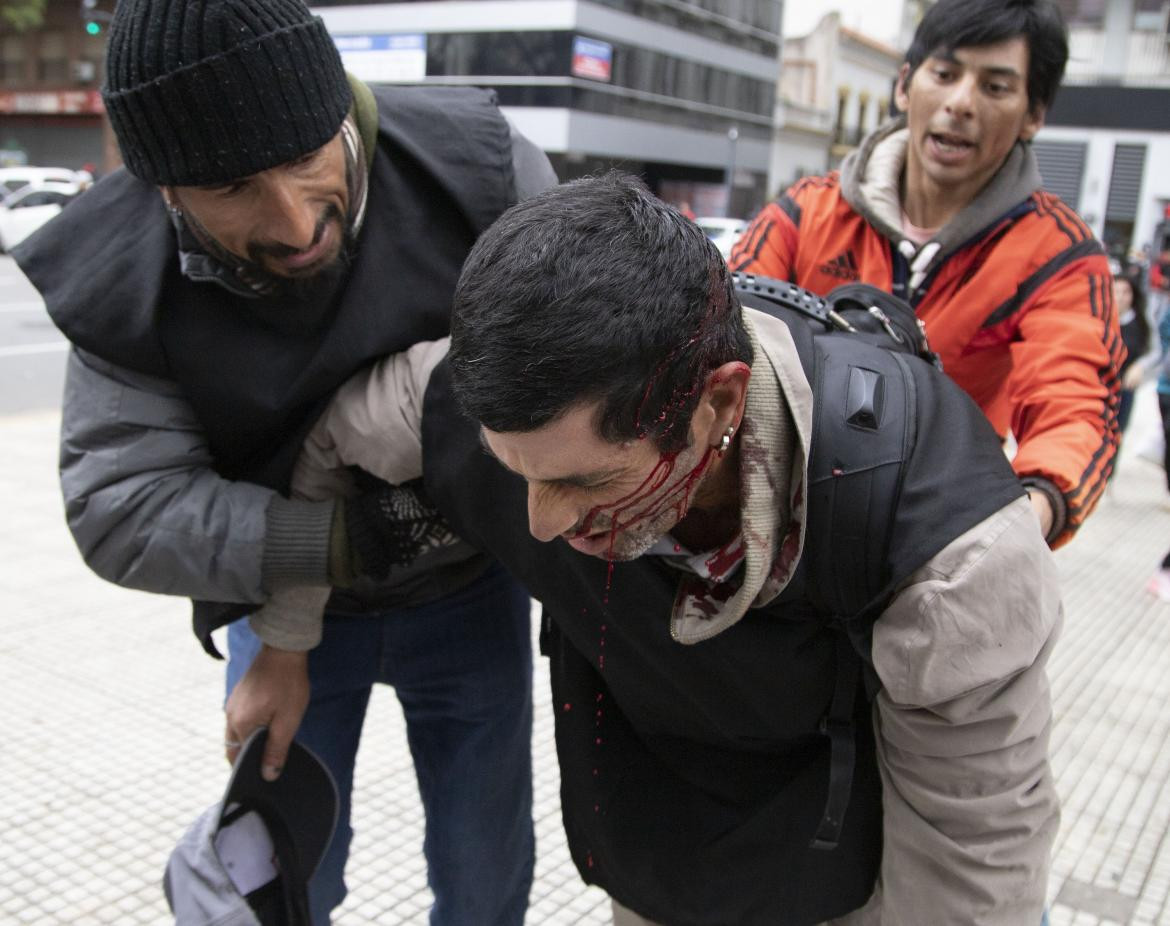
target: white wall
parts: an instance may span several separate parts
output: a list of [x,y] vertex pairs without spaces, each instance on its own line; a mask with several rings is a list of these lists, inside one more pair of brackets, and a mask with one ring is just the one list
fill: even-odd
[[1037,137],[1042,140],[1088,143],[1079,213],[1098,237],[1102,237],[1114,154],[1115,144],[1143,144],[1147,146],[1138,214],[1135,221],[1134,239],[1130,243],[1131,247],[1140,247],[1151,241],[1155,226],[1162,220],[1164,204],[1170,200],[1170,133],[1091,129],[1078,127],[1045,127]]
[[822,134],[812,134],[786,129],[775,134],[768,174],[768,198],[774,198],[784,191],[798,175],[823,174],[828,170],[828,150],[826,136]]
[[864,125],[865,131],[872,131],[885,117],[885,112],[878,107],[882,101],[888,102],[891,96],[892,79],[896,74],[899,63],[892,60],[883,61],[875,56],[855,53],[844,37],[841,42],[841,55],[836,71],[837,85],[849,85],[851,92],[845,125],[850,128],[857,125],[857,101],[861,93],[867,93],[869,98]]
[[[723,171],[730,158],[730,143],[726,133],[663,125],[644,121],[566,109],[529,107],[503,107],[503,111],[522,133],[548,153],[584,152],[604,158],[641,160],[703,166]],[[741,136],[736,143],[735,159],[737,170],[763,173],[769,166],[769,144],[765,141]]]
[[778,86],[777,123],[768,175],[768,195],[774,195],[787,187],[796,175],[822,173],[830,168],[830,155],[837,123],[840,89],[847,86],[849,94],[843,126],[849,132],[859,125],[859,98],[864,93],[868,99],[862,124],[866,131],[872,131],[885,117],[884,101],[888,101],[901,56],[856,40],[841,30],[841,16],[832,12],[822,16],[809,34],[785,40],[783,63],[796,59],[815,64],[815,79],[789,83],[807,91],[795,106],[785,106],[782,89]]

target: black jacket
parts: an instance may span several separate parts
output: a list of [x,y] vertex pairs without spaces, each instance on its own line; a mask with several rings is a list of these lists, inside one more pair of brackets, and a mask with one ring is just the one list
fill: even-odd
[[[424,474],[430,495],[460,535],[492,552],[544,604],[543,650],[550,659],[565,828],[580,875],[644,916],[675,926],[807,926],[857,909],[870,897],[881,856],[881,791],[867,700],[859,687],[853,705],[856,758],[851,795],[838,845],[830,851],[810,848],[825,806],[829,777],[829,741],[821,732],[843,661],[866,646],[866,627],[844,634],[830,624],[800,568],[783,593],[708,640],[684,647],[671,637],[671,612],[683,578],[652,555],[613,565],[578,553],[562,542],[540,543],[528,533],[524,484],[482,451],[476,428],[460,416],[451,393],[448,367],[442,363],[429,380],[423,417]],[[884,588],[891,589],[956,538],[1023,493],[984,417],[951,381],[912,357],[911,438],[886,548],[873,551]],[[791,329],[809,383],[821,377],[803,321]],[[823,520],[810,494],[803,562],[822,539],[811,534]],[[813,434],[827,433],[819,426],[826,410],[813,404]],[[823,439],[813,436],[812,454],[835,452]],[[873,625],[881,606],[863,616]]]

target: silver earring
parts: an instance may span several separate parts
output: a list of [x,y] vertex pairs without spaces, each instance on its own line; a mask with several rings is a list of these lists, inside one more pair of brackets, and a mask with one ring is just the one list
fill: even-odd
[[726,430],[721,439],[720,443],[716,449],[717,453],[722,456],[724,454],[729,450],[732,438],[735,432],[734,427],[729,426]]

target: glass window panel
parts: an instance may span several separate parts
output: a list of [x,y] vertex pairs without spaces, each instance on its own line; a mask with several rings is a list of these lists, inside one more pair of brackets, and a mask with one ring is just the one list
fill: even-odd
[[[728,52],[740,49],[770,56],[777,54],[783,3],[779,0],[674,0],[592,0],[597,3],[657,23],[670,26],[733,46]],[[321,7],[367,5],[349,0],[313,0],[312,5]],[[431,33],[428,42],[438,34]]]
[[[763,116],[770,116],[775,86],[770,82],[643,48],[610,43],[613,47],[611,85]],[[573,33],[569,32],[430,34],[427,40],[427,76],[500,76],[569,77]]]

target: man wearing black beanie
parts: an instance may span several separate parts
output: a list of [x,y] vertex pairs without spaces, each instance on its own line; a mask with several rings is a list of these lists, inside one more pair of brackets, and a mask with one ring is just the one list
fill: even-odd
[[[545,156],[510,128],[487,91],[452,88],[369,88],[346,75],[325,26],[298,0],[121,0],[111,26],[103,97],[125,164],[19,248],[16,260],[42,294],[52,318],[72,342],[63,412],[61,471],[68,523],[90,568],[119,585],[192,598],[195,633],[213,656],[212,630],[229,623],[227,757],[258,724],[270,726],[263,774],[277,777],[293,734],[327,763],[341,790],[341,820],[309,891],[314,923],[320,926],[343,899],[354,761],[370,690],[375,681],[393,684],[403,707],[426,816],[427,877],[436,897],[431,924],[522,924],[533,865],[530,756],[531,670],[527,596],[499,567],[450,533],[422,492],[366,484],[336,503],[312,503],[287,496],[301,440],[340,383],[373,359],[446,334],[451,296],[463,259],[479,233],[516,200],[556,182]],[[323,631],[266,622],[260,605],[277,589],[311,591],[335,585]],[[402,550],[370,542],[365,526],[374,508],[411,512]],[[305,675],[311,686],[289,701],[268,702],[272,679]]]

